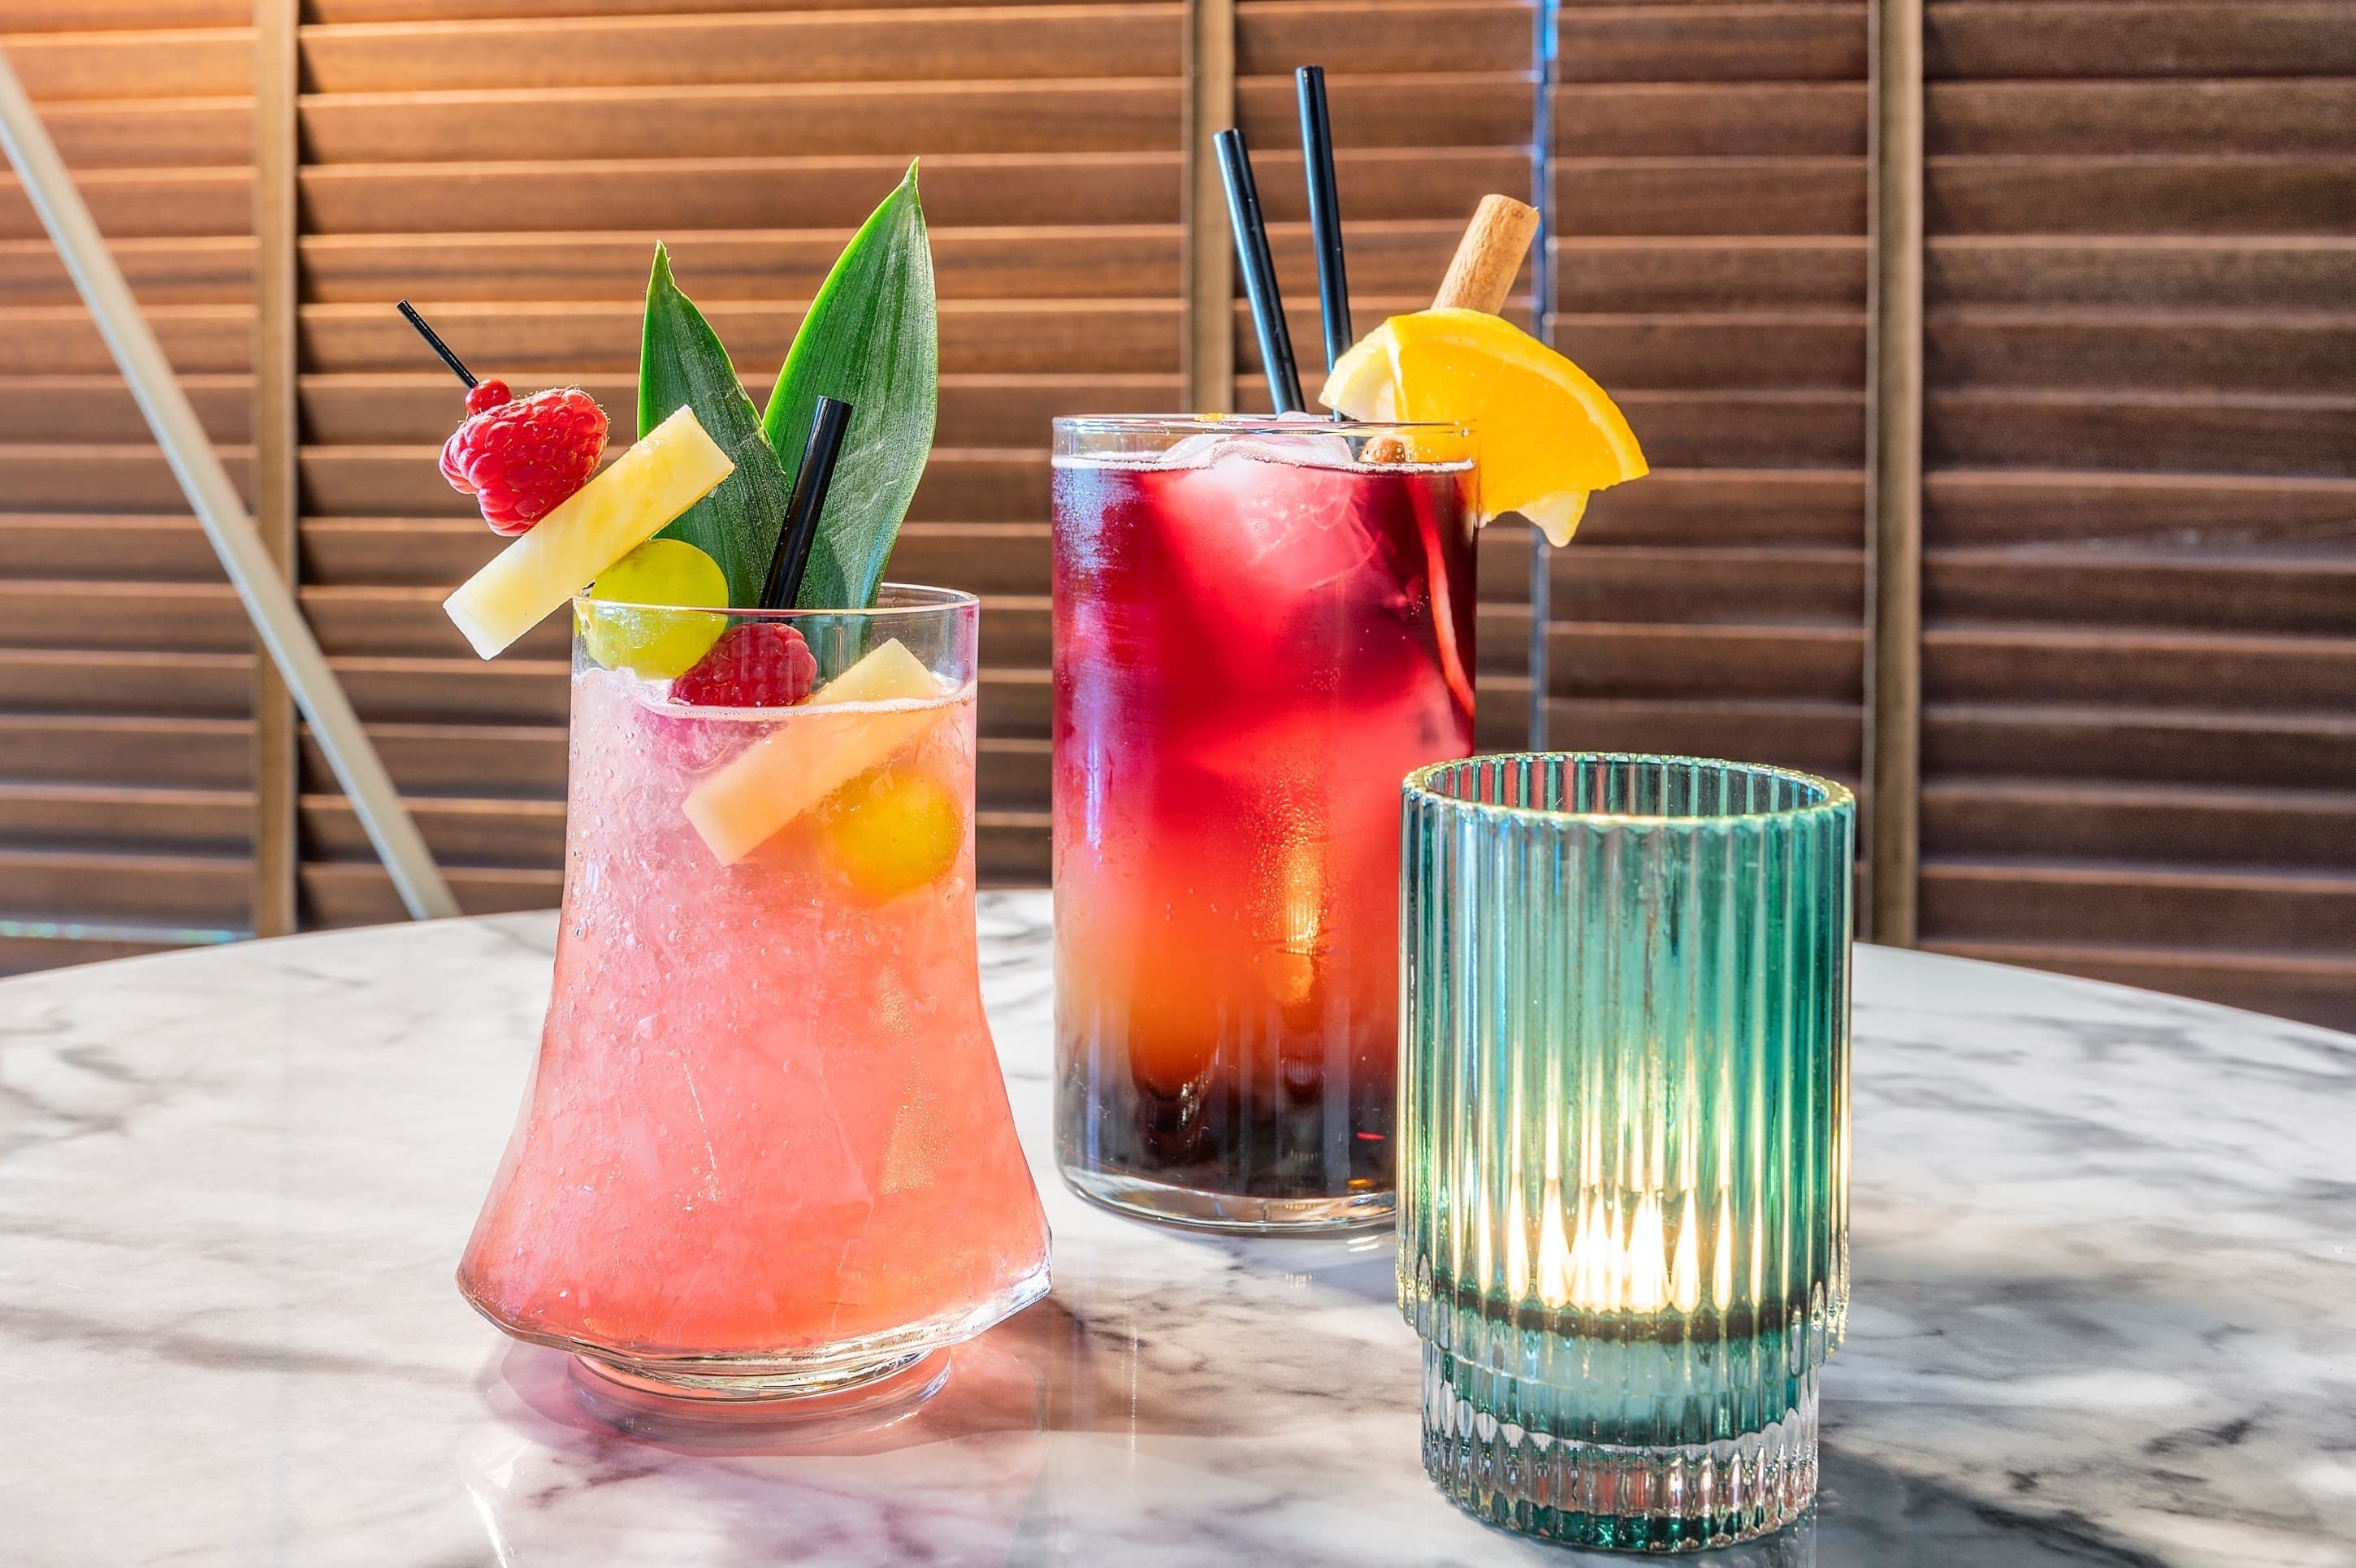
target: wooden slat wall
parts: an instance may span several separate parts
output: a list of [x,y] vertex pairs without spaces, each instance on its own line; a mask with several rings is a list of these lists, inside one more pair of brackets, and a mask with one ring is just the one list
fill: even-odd
[[1932,0],[1926,16],[1927,349],[1922,935],[1926,946],[2106,977],[2356,1027],[2356,7],[2344,4]]
[[[757,402],[764,401],[807,300],[854,226],[918,154],[941,293],[943,389],[937,450],[894,563],[894,576],[971,586],[985,595],[980,870],[991,881],[1044,881],[1047,805],[1046,433],[1053,413],[1175,405],[1180,365],[1179,218],[1182,5],[1166,3],[880,8],[676,6],[547,0],[312,0],[303,38],[305,601],[467,908],[552,904],[561,881],[567,631],[552,621],[492,665],[477,661],[439,611],[439,597],[498,544],[437,476],[432,456],[461,408],[458,392],[388,306],[412,296],[477,370],[524,386],[578,381],[630,426],[640,304],[654,240],[669,242],[679,279],[714,320]],[[306,918],[327,925],[397,918],[391,887],[315,757],[304,806]]]
[[[1237,7],[1237,114],[1249,140],[1304,387],[1312,400],[1323,372],[1318,285],[1309,231],[1293,70],[1321,64],[1327,73],[1355,329],[1363,334],[1388,315],[1428,307],[1472,212],[1485,191],[1527,199],[1533,168],[1535,9],[1529,0],[1240,0]],[[1517,748],[1526,744],[1528,532],[1517,521],[1485,532],[1480,557],[1477,736],[1483,747]],[[1270,405],[1248,310],[1235,306],[1237,407],[1265,412]],[[1527,327],[1532,310],[1526,273],[1507,313]]]
[[[251,651],[234,597],[16,179],[0,171],[0,972],[241,936],[251,929]],[[0,0],[0,37],[230,465],[242,483],[250,472],[253,34],[245,0]]]
[[1560,6],[1555,100],[1555,343],[1613,389],[1655,467],[1650,478],[1597,497],[1574,547],[1553,553],[1549,742],[1558,747],[1675,751],[1778,763],[1858,780],[1862,747],[1868,145],[1867,7],[1862,2],[1620,5],[1568,0]]
[[[458,398],[386,306],[415,296],[485,370],[530,385],[577,378],[628,423],[638,298],[652,240],[666,237],[762,396],[809,295],[853,223],[920,152],[944,296],[941,439],[895,569],[987,595],[982,844],[987,875],[1020,882],[1044,875],[1046,421],[1055,413],[1182,403],[1183,0],[306,0],[301,38],[300,461],[305,605],[469,908],[550,903],[561,865],[564,637],[548,628],[496,665],[475,661],[434,606],[496,543],[432,468]],[[2356,7],[2326,0],[1929,0],[1920,927],[1927,944],[2356,1024]],[[1549,719],[1554,745],[1708,751],[1858,776],[1863,746],[1868,0],[1561,0],[1554,130],[1556,339],[1621,392],[1657,476],[1598,501],[1579,545],[1553,562]],[[250,919],[252,647],[242,617],[14,185],[0,198],[0,969],[241,933]],[[5,39],[235,473],[251,463],[254,127],[251,0],[0,0]],[[1526,0],[1236,0],[1237,113],[1253,136],[1300,348],[1318,345],[1289,72],[1313,60],[1330,70],[1359,324],[1423,302],[1476,195],[1528,183],[1534,11]],[[397,918],[392,892],[314,754],[304,764],[302,906],[313,925]],[[1501,527],[1483,547],[1483,742],[1518,744],[1526,696],[1527,535]],[[1265,406],[1238,309],[1236,404]]]

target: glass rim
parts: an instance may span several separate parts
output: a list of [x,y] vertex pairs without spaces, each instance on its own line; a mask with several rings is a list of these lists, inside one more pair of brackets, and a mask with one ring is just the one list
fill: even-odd
[[[606,611],[648,612],[681,615],[723,616],[744,620],[786,621],[828,618],[857,618],[880,621],[896,618],[914,618],[980,605],[980,596],[964,590],[886,581],[878,586],[878,603],[866,608],[784,608],[680,606],[594,597],[585,591],[573,596],[572,603],[577,614],[594,614]],[[883,602],[894,595],[901,596],[901,602]]]
[[1320,418],[1312,422],[1270,414],[1219,416],[1198,413],[1123,413],[1059,416],[1051,421],[1054,430],[1079,435],[1114,435],[1166,432],[1188,434],[1267,434],[1337,433],[1344,435],[1408,433],[1450,434],[1470,438],[1474,435],[1472,426],[1457,421],[1369,420]]
[[[1837,780],[1793,768],[1714,757],[1665,754],[1583,750],[1569,751],[1486,753],[1425,765],[1406,775],[1402,787],[1405,796],[1479,817],[1595,826],[1637,826],[1693,830],[1749,824],[1784,823],[1838,816],[1855,811],[1854,793]],[[1821,799],[1793,806],[1738,811],[1674,814],[1578,810],[1475,800],[1434,789],[1433,781],[1441,772],[1484,763],[1543,762],[1550,759],[1713,768],[1725,772],[1783,780],[1821,791]]]

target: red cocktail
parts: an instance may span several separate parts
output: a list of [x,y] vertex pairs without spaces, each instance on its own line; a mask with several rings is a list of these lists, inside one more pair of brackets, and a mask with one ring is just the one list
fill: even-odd
[[1084,1195],[1137,1212],[1200,1224],[1266,1229],[1360,1224],[1390,1213],[1396,1042],[1399,789],[1409,769],[1470,753],[1472,732],[1473,507],[1471,436],[1460,428],[1149,418],[1059,420],[1055,476],[1055,840],[1060,1163]]

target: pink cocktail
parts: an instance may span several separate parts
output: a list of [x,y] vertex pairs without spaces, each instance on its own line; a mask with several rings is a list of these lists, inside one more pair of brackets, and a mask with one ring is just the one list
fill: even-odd
[[1055,789],[1059,1159],[1067,1180],[1097,1200],[1162,1219],[1253,1229],[1345,1225],[1382,1219],[1392,1206],[1400,781],[1414,768],[1469,753],[1473,728],[1471,436],[1460,428],[1137,419],[1060,420],[1055,476]]
[[[666,682],[598,665],[584,634],[573,680],[567,871],[552,1001],[525,1108],[458,1272],[467,1298],[511,1335],[575,1351],[605,1374],[672,1391],[748,1398],[821,1392],[889,1375],[1035,1301],[1047,1288],[1047,1230],[1014,1130],[979,993],[973,896],[975,601],[967,596],[889,587],[874,612],[734,612],[734,619],[791,618],[819,661],[818,693],[801,706],[730,709],[673,702]],[[629,638],[648,641],[648,618],[695,615],[580,600],[584,633],[602,617],[635,616]]]

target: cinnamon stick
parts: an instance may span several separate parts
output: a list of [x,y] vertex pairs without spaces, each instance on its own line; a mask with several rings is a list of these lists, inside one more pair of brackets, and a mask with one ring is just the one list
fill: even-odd
[[1432,306],[1436,308],[1464,308],[1490,314],[1501,314],[1540,220],[1535,208],[1499,194],[1484,195],[1459,245]]
[[[1484,195],[1457,249],[1433,304],[1433,308],[1462,308],[1501,315],[1540,220],[1536,209],[1503,195]],[[1370,439],[1360,452],[1361,461],[1376,466],[1406,462],[1408,448],[1399,439],[1387,435]]]

